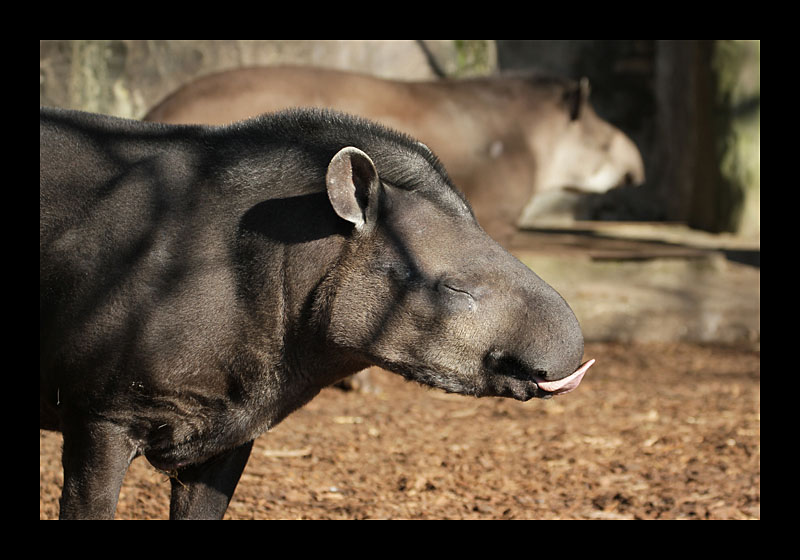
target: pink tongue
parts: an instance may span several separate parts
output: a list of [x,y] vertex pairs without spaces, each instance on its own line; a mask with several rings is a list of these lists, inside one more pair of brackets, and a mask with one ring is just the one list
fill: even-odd
[[540,388],[545,391],[555,394],[565,394],[575,389],[580,383],[583,377],[588,370],[594,363],[596,359],[591,359],[579,367],[575,372],[568,376],[559,380],[553,381],[545,381],[538,378],[534,378]]

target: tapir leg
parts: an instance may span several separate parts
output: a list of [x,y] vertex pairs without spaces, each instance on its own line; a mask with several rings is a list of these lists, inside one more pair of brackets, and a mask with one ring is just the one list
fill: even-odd
[[64,482],[60,504],[60,519],[113,519],[121,486],[126,472],[135,454],[135,447],[120,426],[108,422],[96,421],[97,422],[67,424],[63,428],[64,440],[62,458],[64,473]]
[[239,447],[215,457],[203,463],[179,469],[176,476],[171,479],[172,492],[171,490],[170,519],[222,519],[251,452],[253,440]]

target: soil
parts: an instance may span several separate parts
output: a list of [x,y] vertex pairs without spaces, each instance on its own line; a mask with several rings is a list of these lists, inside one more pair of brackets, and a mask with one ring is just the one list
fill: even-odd
[[[474,399],[428,389],[382,371],[371,372],[377,392],[343,391],[331,387],[258,440],[226,515],[226,519],[760,519],[760,350],[684,343],[590,343],[585,354],[598,360],[578,389],[567,395],[524,403],[503,399]],[[169,479],[140,458],[133,462],[121,491],[117,514],[118,519],[155,519],[168,517]],[[56,519],[62,478],[59,434],[40,431],[40,519]]]

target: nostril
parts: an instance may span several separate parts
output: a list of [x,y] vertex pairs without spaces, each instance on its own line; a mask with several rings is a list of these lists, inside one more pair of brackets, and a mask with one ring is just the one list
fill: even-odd
[[542,370],[525,365],[520,359],[501,350],[491,350],[484,356],[484,364],[487,370],[493,373],[507,376],[526,381],[530,381],[535,377],[543,377],[547,374]]

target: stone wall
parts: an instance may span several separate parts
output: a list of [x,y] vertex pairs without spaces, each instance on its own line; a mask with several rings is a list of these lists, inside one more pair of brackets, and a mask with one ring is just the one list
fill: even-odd
[[199,76],[236,67],[285,64],[308,65],[357,71],[392,79],[424,80],[435,79],[441,75],[460,76],[491,73],[497,68],[494,41],[398,40],[390,41],[368,40],[229,40],[223,41],[67,40],[42,40],[40,44],[40,104],[92,111],[130,118],[140,118],[153,106],[178,87]]

